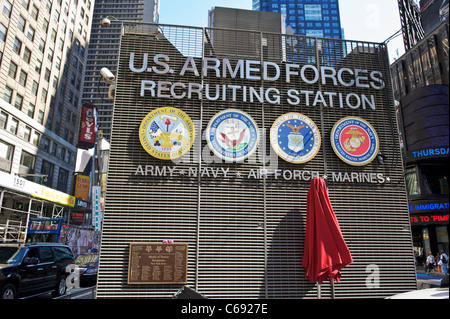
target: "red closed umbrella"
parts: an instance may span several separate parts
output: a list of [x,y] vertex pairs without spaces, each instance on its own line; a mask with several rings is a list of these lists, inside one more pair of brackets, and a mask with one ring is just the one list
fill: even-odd
[[325,181],[320,178],[315,178],[311,180],[310,189],[307,196],[307,216],[304,253],[302,263],[306,270],[306,277],[312,282],[316,282],[320,285],[324,280],[329,279],[333,285],[333,280],[339,283],[341,276],[340,270],[350,264],[353,260],[350,252],[345,242],[328,196]]

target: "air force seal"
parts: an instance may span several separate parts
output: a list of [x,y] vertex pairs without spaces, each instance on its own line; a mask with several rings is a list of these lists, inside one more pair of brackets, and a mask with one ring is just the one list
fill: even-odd
[[314,158],[320,149],[321,139],[319,129],[313,121],[305,115],[298,113],[286,113],[278,118],[273,124],[270,133],[270,139],[272,147],[279,156],[285,160],[292,163],[298,164],[307,162]]
[[334,151],[339,158],[350,165],[359,166],[365,165],[369,163],[377,156],[379,147],[379,142],[377,134],[373,127],[368,122],[361,118],[357,117],[345,117],[336,123],[333,128],[331,134],[331,143]]
[[257,148],[259,137],[259,131],[256,123],[247,113],[234,109],[227,109],[215,115],[210,121],[207,127],[206,134],[207,141],[210,148],[215,154],[217,156],[228,161],[240,161],[250,157]]
[[182,156],[190,149],[193,144],[195,136],[195,131],[193,123],[190,117],[182,111],[173,107],[163,107],[154,110],[148,113],[141,123],[139,130],[139,137],[142,147],[151,155],[157,158],[165,160],[175,159]]

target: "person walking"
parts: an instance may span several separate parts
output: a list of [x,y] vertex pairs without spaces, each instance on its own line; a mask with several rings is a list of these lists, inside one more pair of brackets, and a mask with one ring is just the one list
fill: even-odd
[[431,269],[433,271],[436,276],[436,272],[434,268],[435,263],[435,259],[431,252],[429,252],[427,258],[426,264],[427,266],[427,270],[426,275],[428,275]]
[[442,269],[442,273],[444,274],[448,273],[448,256],[449,255],[445,254],[444,250],[441,250],[440,255],[440,261]]

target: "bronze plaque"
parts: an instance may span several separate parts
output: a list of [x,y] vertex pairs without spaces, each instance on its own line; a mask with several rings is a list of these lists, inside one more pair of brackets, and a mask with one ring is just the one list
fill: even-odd
[[162,243],[130,243],[128,275],[128,284],[187,284],[187,267],[188,245],[181,243],[172,243],[168,244]]

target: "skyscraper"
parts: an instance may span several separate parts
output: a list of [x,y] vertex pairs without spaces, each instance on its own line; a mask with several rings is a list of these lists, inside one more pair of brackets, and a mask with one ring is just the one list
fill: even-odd
[[1,170],[11,173],[17,173],[33,180],[32,174],[40,174],[47,175],[45,185],[66,192],[70,192],[72,176],[75,159],[81,101],[81,87],[84,79],[86,51],[92,20],[93,0],[64,0],[52,1],[6,0],[1,2],[2,8],[0,15],[0,56],[1,68],[0,75],[1,119],[0,142],[7,148],[12,150],[6,166]]
[[[99,129],[103,131],[104,138],[110,140],[112,118],[113,100],[108,99],[108,91],[109,87],[102,82],[100,72],[100,68],[107,67],[113,74],[117,74],[117,65],[119,50],[121,25],[120,21],[129,21],[158,22],[159,18],[159,0],[96,0],[94,7],[93,21],[91,33],[91,39],[88,50],[88,57],[83,95],[83,99],[97,106],[98,117],[97,122]],[[112,23],[108,28],[101,25],[102,18],[110,17]]]
[[[17,223],[16,233],[24,236],[25,226],[33,208],[29,185],[42,185],[39,189],[47,189],[49,194],[58,191],[65,193],[66,198],[72,191],[72,183],[77,149],[78,131],[80,121],[82,88],[85,72],[87,43],[89,42],[94,0],[1,0],[0,5],[0,180],[1,195],[0,206],[15,209],[14,214],[2,214],[5,210],[0,207],[0,226]],[[22,211],[16,207],[28,207]]]
[[280,12],[284,16],[286,23],[287,33],[317,37],[321,37],[339,39],[343,38],[342,34],[339,10],[339,0],[253,0],[253,10],[276,12]]

